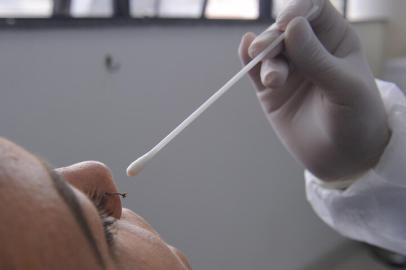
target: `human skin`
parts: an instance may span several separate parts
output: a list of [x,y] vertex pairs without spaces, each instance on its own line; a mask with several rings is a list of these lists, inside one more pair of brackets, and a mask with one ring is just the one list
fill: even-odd
[[[92,161],[84,162],[56,170],[50,169],[37,157],[10,141],[0,137],[0,211],[2,218],[0,226],[0,269],[31,270],[42,269],[64,269],[151,270],[186,270],[191,268],[186,258],[181,252],[164,242],[155,230],[141,217],[130,210],[122,207],[120,198],[110,170],[103,163]],[[107,241],[103,220],[113,224],[109,228],[111,241]],[[99,214],[103,213],[104,218]]]

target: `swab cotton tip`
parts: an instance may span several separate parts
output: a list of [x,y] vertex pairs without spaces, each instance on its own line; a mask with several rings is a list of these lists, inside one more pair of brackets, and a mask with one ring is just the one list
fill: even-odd
[[[253,59],[237,73],[228,81],[216,92],[181,123],[154,147],[147,153],[132,163],[127,169],[127,176],[134,176],[138,174],[143,168],[147,162],[167,145],[171,141],[189,125],[218,99],[224,94],[247,73],[260,62],[274,49],[283,41],[285,37],[285,33],[283,33],[278,37],[266,48]],[[309,19],[312,16],[317,12],[319,8],[315,4],[306,17]]]
[[145,165],[148,161],[150,159],[150,155],[147,153],[136,160],[128,166],[127,171],[126,171],[128,176],[132,177],[137,175],[145,166]]

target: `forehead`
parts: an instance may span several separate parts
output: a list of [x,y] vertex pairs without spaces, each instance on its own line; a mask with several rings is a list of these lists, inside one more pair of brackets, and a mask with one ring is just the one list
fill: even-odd
[[[0,139],[0,211],[2,218],[0,225],[0,238],[3,242],[0,246],[0,262],[5,254],[17,254],[19,259],[24,258],[24,254],[30,258],[36,251],[39,256],[34,256],[33,263],[37,260],[43,260],[39,264],[52,265],[62,260],[53,261],[57,257],[72,261],[72,254],[78,260],[88,265],[89,269],[94,269],[95,261],[93,253],[87,244],[85,238],[69,208],[55,188],[54,184],[47,170],[39,159],[18,146],[4,139]],[[61,265],[54,265],[51,269],[62,269]]]
[[42,220],[58,216],[62,216],[65,221],[69,221],[68,209],[54,187],[52,180],[46,169],[40,160],[17,145],[4,139],[0,139],[0,201],[5,203],[0,203],[1,213],[10,213],[10,222],[17,223],[19,220],[18,216],[24,216],[24,220],[29,221]]
[[20,193],[26,194],[20,199],[28,200],[32,197],[39,197],[48,195],[56,199],[58,199],[54,191],[53,193],[52,183],[48,173],[40,160],[36,157],[17,145],[0,137],[0,179],[1,187],[0,191],[5,195],[6,191],[12,189],[15,194],[13,197]]

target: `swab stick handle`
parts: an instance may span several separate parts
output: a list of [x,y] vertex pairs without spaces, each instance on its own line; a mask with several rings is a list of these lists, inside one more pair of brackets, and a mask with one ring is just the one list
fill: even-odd
[[[215,93],[199,107],[189,116],[163,139],[154,147],[148,152],[139,158],[129,165],[127,169],[127,176],[134,176],[139,173],[148,161],[153,157],[173,139],[187,127],[218,99],[224,94],[236,83],[243,77],[266,56],[274,49],[283,41],[285,37],[285,33],[282,33],[280,36],[246,65],[228,81]],[[314,6],[307,16],[307,18],[311,17],[318,9],[318,7]]]
[[147,153],[132,163],[127,169],[127,176],[134,176],[138,174],[138,172],[142,170],[147,161],[153,157],[173,139],[187,127],[218,99],[225,93],[248,72],[264,58],[268,53],[282,42],[285,36],[283,32],[274,42],[252,60],[245,66],[227,82],[215,93],[198,108],[180,124],[173,130],[169,134]]

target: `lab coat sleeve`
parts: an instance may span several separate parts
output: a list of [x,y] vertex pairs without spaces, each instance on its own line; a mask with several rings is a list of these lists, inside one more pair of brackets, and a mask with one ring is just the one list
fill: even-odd
[[384,103],[392,133],[391,138],[379,162],[376,166],[357,178],[341,183],[327,184],[307,171],[305,173],[307,198],[317,215],[327,224],[344,236],[356,240],[364,242],[406,255],[406,99],[403,93],[396,85],[381,81],[377,81],[378,87]]

